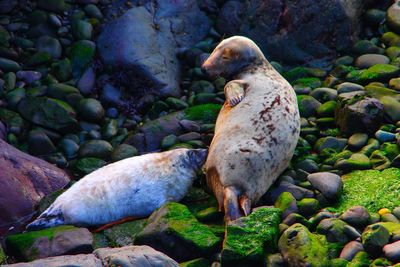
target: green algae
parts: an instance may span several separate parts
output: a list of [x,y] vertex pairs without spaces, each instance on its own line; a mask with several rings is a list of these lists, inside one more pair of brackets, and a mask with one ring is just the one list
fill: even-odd
[[270,253],[275,251],[277,247],[277,242],[279,235],[279,225],[281,217],[281,211],[276,208],[259,208],[249,215],[232,222],[227,225],[226,234],[221,255],[221,264],[228,266],[256,266],[253,264],[262,264],[266,258],[266,253]]
[[184,262],[179,264],[180,267],[208,267],[210,266],[210,262],[206,259],[202,258],[198,258],[190,261]]
[[185,110],[185,119],[197,121],[202,121],[205,123],[215,123],[217,117],[219,112],[222,107],[221,105],[217,104],[201,104],[203,105],[198,105],[190,107]]
[[377,212],[379,209],[384,208],[392,209],[396,207],[400,206],[400,200],[398,196],[400,195],[400,169],[394,168],[390,168],[381,172],[377,170],[373,170],[355,171],[342,177],[343,185],[343,192],[335,208],[338,211],[344,211],[353,206],[360,205],[366,207],[371,212]]
[[366,252],[362,251],[359,251],[352,260],[347,266],[348,267],[368,267],[371,261],[368,257],[368,255]]

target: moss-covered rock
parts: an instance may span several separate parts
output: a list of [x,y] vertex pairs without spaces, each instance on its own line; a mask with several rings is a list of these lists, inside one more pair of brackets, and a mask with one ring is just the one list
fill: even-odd
[[78,89],[72,86],[65,84],[60,83],[56,83],[49,86],[47,90],[47,96],[65,101],[66,101],[68,95],[71,94],[78,94],[80,93]]
[[60,100],[44,97],[27,97],[20,101],[18,108],[19,113],[27,120],[31,122],[47,128],[53,129],[58,131],[67,133],[75,131],[78,127],[76,117],[76,113],[73,108],[66,103]]
[[97,158],[106,159],[110,157],[113,150],[113,148],[109,142],[102,140],[91,140],[84,143],[80,146],[79,153],[79,157],[83,158],[86,157],[93,157]]
[[369,169],[371,168],[371,164],[370,160],[366,155],[359,153],[354,153],[350,158],[346,159],[342,159],[336,162],[335,167],[336,168],[343,171],[347,172],[355,170],[364,170]]
[[363,251],[359,251],[352,260],[347,266],[348,267],[368,267],[371,261],[369,258],[367,253]]
[[141,220],[135,220],[130,222],[126,222],[122,224],[116,225],[101,232],[105,236],[107,240],[108,246],[115,247],[120,247],[124,246],[133,245],[133,244],[138,233],[142,231],[146,223],[146,218]]
[[298,208],[297,205],[296,200],[293,195],[289,192],[282,192],[284,193],[280,194],[274,204],[275,207],[281,210],[282,214],[282,218],[284,218],[291,213],[295,212],[296,213],[298,212]]
[[15,133],[19,133],[21,130],[25,125],[25,123],[21,116],[17,113],[13,111],[4,108],[0,108],[0,121],[6,123],[10,131],[14,132]]
[[71,61],[72,71],[73,77],[76,78],[80,78],[80,77],[93,60],[93,57],[95,53],[95,46],[93,42],[85,40],[81,40],[76,42],[72,45],[71,50],[69,57]]
[[226,234],[221,255],[221,264],[228,266],[251,266],[262,265],[266,258],[266,253],[271,253],[276,249],[279,232],[279,226],[281,215],[281,210],[274,208],[259,208],[249,215],[250,216],[240,218],[235,221],[230,222],[227,226]]
[[168,203],[153,213],[149,218],[146,226],[136,237],[135,244],[139,244],[148,245],[168,255],[177,260],[182,261],[204,256],[206,257],[217,250],[221,240],[205,225],[199,223],[186,206],[178,203]]
[[363,246],[366,252],[370,253],[372,255],[376,256],[380,254],[383,247],[388,243],[390,238],[390,234],[388,230],[383,226],[381,224],[377,223],[378,224],[373,224],[366,227],[366,228],[362,234],[361,238]]
[[107,162],[101,159],[92,157],[86,157],[78,160],[72,164],[72,168],[79,174],[82,175],[86,175],[106,165],[108,163]]
[[218,104],[201,104],[203,105],[192,106],[185,110],[185,112],[184,119],[196,121],[201,121],[204,123],[215,123],[217,117],[220,110],[222,106]]
[[208,267],[210,266],[210,262],[206,259],[202,258],[198,258],[190,261],[184,262],[179,264],[180,267]]
[[390,168],[381,172],[376,170],[355,171],[346,175],[342,176],[343,185],[343,192],[336,207],[338,210],[343,211],[353,206],[357,206],[358,205],[366,207],[371,212],[376,212],[382,208],[387,208],[391,209],[400,206],[400,201],[399,197],[400,191],[400,169],[394,168]]
[[358,70],[350,72],[346,77],[348,81],[357,83],[362,84],[367,84],[371,82],[378,81],[386,82],[392,78],[396,77],[399,73],[400,72],[400,68],[396,66],[387,64],[377,64],[365,70],[359,71]]
[[348,224],[345,222],[337,218],[326,218],[328,219],[323,219],[318,225],[316,229],[317,233],[325,235],[328,242],[337,243],[341,244],[342,245],[346,244],[349,240],[345,232],[345,228]]
[[330,266],[328,254],[328,245],[324,236],[312,234],[306,227],[301,224],[297,223],[287,229],[282,235],[279,240],[279,248],[288,266],[293,267],[299,266],[322,267],[326,267]]

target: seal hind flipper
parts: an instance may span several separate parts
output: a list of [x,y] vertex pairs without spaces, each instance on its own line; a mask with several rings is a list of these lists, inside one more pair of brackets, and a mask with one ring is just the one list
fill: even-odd
[[251,212],[251,201],[246,195],[242,195],[239,199],[239,203],[243,213],[244,213],[245,216],[248,216]]
[[225,219],[227,222],[235,220],[241,217],[242,217],[242,215],[239,207],[238,198],[238,194],[237,190],[233,187],[229,186],[224,188],[224,201]]

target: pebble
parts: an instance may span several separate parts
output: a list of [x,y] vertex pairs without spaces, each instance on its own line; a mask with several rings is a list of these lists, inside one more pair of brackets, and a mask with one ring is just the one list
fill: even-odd
[[91,67],[89,67],[82,75],[80,79],[78,80],[77,84],[77,88],[79,89],[82,94],[87,95],[89,94],[93,91],[96,80],[96,75],[95,70]]
[[105,113],[104,109],[101,104],[98,100],[91,98],[87,98],[89,99],[83,99],[79,102],[79,106],[80,116],[84,119],[91,122],[95,122],[101,120],[103,117]]
[[390,238],[390,234],[388,230],[383,226],[379,224],[372,224],[374,225],[370,225],[363,231],[361,239],[362,239],[362,243],[366,252],[370,253],[371,255],[376,256],[380,254],[382,248],[388,243]]
[[37,50],[40,52],[45,52],[49,54],[53,59],[58,59],[61,57],[62,53],[62,47],[59,41],[55,38],[48,36],[40,36],[42,37],[38,38],[35,45]]
[[102,88],[101,100],[106,102],[107,103],[111,104],[116,105],[120,104],[122,94],[121,90],[111,84],[107,83]]
[[381,221],[386,222],[400,223],[399,219],[394,215],[390,213],[386,213],[381,216]]
[[336,200],[339,196],[341,192],[343,187],[343,183],[340,176],[339,175],[327,172],[317,172],[319,173],[314,173],[307,176],[307,180],[311,183],[311,185],[319,191],[323,196],[329,200]]
[[20,70],[21,68],[22,67],[18,63],[14,61],[9,59],[3,58],[0,57],[0,70],[4,72],[16,72]]
[[189,120],[184,119],[179,122],[180,126],[186,131],[192,132],[196,132],[200,131],[201,125],[199,123]]
[[188,132],[190,133],[183,134],[178,136],[178,138],[180,142],[186,142],[194,140],[200,140],[201,138],[201,134],[200,134],[196,132]]
[[380,130],[378,130],[375,134],[375,136],[379,141],[383,143],[386,142],[395,141],[396,139],[396,135],[393,133],[388,132]]
[[370,215],[365,207],[361,206],[353,206],[344,212],[340,217],[342,220],[356,227],[361,227],[367,225],[370,221]]
[[345,225],[343,229],[345,234],[351,239],[354,240],[362,236],[361,235],[354,227],[353,227],[349,225]]
[[394,208],[392,213],[399,219],[400,219],[400,207],[395,207],[397,208]]
[[27,83],[30,84],[38,80],[42,77],[42,74],[40,72],[34,71],[18,71],[16,74],[17,78],[22,80]]
[[362,55],[356,59],[355,64],[357,67],[362,69],[371,67],[372,66],[378,64],[387,64],[391,61],[390,60],[387,56],[378,54],[366,54]]
[[400,262],[400,241],[396,241],[396,242],[389,244],[388,244],[383,247],[383,251],[386,258],[394,262]]
[[369,138],[368,134],[362,133],[356,133],[352,135],[351,135],[348,141],[348,144],[351,148],[356,149],[360,149],[366,145],[367,145],[368,139]]
[[351,241],[344,246],[341,252],[339,257],[348,261],[351,261],[358,252],[363,251],[364,251],[363,245],[360,242],[356,241]]

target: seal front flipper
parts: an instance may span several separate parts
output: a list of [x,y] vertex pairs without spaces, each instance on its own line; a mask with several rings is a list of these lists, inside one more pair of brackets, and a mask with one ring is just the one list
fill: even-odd
[[230,106],[232,107],[236,105],[241,102],[245,95],[245,89],[247,88],[248,84],[242,80],[233,80],[226,84],[224,88],[224,91],[226,99]]

